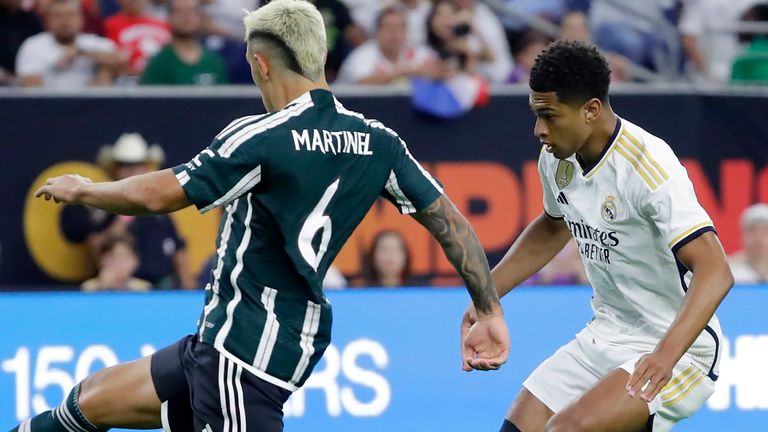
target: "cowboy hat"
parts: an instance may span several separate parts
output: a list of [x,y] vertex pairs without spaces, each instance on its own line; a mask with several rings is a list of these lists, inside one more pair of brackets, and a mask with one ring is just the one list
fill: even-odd
[[138,132],[124,133],[117,139],[113,145],[106,145],[101,148],[96,161],[101,165],[149,163],[161,166],[165,157],[164,152],[160,146],[156,144],[148,145],[147,141]]

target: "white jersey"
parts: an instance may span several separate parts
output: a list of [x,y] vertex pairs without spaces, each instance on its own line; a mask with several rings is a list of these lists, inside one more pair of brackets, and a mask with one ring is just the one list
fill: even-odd
[[[594,289],[592,304],[594,318],[588,325],[588,330],[610,343],[638,345],[650,351],[659,342],[674,319],[681,305],[692,275],[675,257],[675,253],[684,245],[708,231],[714,231],[713,222],[698,202],[686,170],[665,142],[626,120],[619,119],[614,136],[593,165],[583,169],[574,155],[562,161],[542,150],[539,160],[539,171],[542,181],[545,211],[553,218],[563,218],[576,241],[589,279]],[[706,373],[716,380],[718,370],[721,330],[717,317],[713,317],[687,353],[711,367]]]

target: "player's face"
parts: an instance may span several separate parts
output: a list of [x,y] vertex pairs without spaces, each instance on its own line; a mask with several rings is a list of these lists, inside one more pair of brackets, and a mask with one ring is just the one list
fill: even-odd
[[555,92],[539,92],[531,91],[529,98],[529,102],[531,109],[536,115],[534,134],[546,148],[546,150],[559,159],[566,159],[578,151],[585,143],[591,132],[590,126],[586,119],[585,106],[574,106],[559,102]]

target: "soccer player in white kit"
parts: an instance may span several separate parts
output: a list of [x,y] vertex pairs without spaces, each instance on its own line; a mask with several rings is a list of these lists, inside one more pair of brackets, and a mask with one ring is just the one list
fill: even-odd
[[[534,132],[543,145],[538,164],[543,190],[545,212],[527,227],[493,271],[493,279],[501,297],[539,270],[574,237],[594,291],[592,302],[594,317],[573,339],[535,369],[510,408],[500,432],[577,431],[666,431],[699,409],[713,392],[718,373],[722,334],[714,312],[733,284],[733,277],[709,216],[698,202],[687,173],[668,144],[613,112],[607,96],[611,70],[595,47],[579,43],[560,41],[552,43],[537,59],[530,76],[530,106],[536,116]],[[463,329],[474,321],[472,307],[465,313]],[[671,105],[659,107],[672,111]]]

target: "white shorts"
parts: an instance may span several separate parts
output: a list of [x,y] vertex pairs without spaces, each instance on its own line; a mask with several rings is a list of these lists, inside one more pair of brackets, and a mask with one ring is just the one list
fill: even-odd
[[[638,349],[632,346],[609,343],[595,337],[586,327],[575,338],[538,366],[522,385],[555,413],[559,412],[599,381],[603,376],[616,369],[621,368],[633,374],[635,364],[641,356],[653,349]],[[654,415],[653,432],[668,431],[679,421],[694,414],[706,401],[715,390],[715,382],[706,375],[710,367],[686,353],[674,368],[671,380],[654,399],[648,403],[650,415]]]

